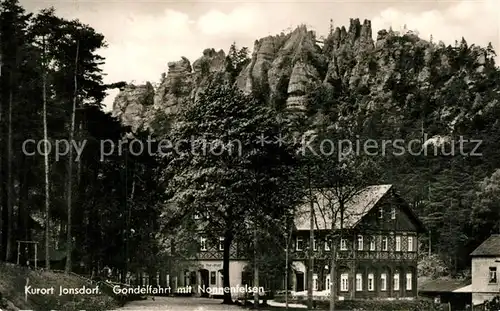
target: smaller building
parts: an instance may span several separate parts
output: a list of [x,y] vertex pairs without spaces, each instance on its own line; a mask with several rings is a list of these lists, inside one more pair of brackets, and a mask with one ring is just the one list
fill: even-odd
[[471,270],[472,278],[472,301],[473,305],[478,305],[490,300],[496,296],[500,295],[500,286],[498,278],[498,272],[500,268],[500,234],[493,234],[470,254],[472,258]]
[[470,305],[472,299],[470,280],[444,279],[431,279],[420,283],[418,288],[420,297],[424,297],[432,299],[438,304],[448,304],[452,310],[466,310],[468,305]]

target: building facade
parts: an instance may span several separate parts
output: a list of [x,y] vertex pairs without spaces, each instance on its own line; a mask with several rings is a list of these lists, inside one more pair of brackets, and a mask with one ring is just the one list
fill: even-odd
[[472,283],[471,287],[472,295],[472,301],[473,305],[481,304],[488,300],[490,300],[496,296],[500,295],[500,285],[498,277],[498,274],[500,270],[500,233],[492,235],[471,253],[472,260],[471,267]]
[[[323,192],[316,194],[317,199],[314,208],[315,218],[314,222],[315,236],[313,247],[314,258],[313,277],[313,291],[329,293],[330,289],[331,240],[336,242],[336,265],[335,274],[336,294],[339,299],[396,298],[410,299],[417,296],[417,270],[419,234],[424,233],[424,227],[405,201],[396,193],[391,185],[378,185],[368,187],[358,193],[347,203],[341,216],[335,203],[324,198],[329,196]],[[311,207],[305,204],[302,215],[296,219],[296,225],[294,254],[296,270],[292,277],[293,291],[307,291],[307,277],[309,262],[308,249]]]
[[[396,193],[391,185],[379,185],[368,187],[356,194],[345,206],[342,220],[329,216],[335,214],[335,202],[328,202],[320,191],[316,193],[316,202],[314,202],[314,233],[315,237],[313,245],[314,262],[313,275],[313,292],[330,292],[330,267],[332,244],[331,233],[335,232],[336,253],[337,257],[335,274],[336,278],[335,282],[339,299],[374,298],[401,298],[410,299],[417,296],[417,267],[419,234],[424,232],[424,227],[410,208]],[[209,287],[214,291],[222,287],[222,275],[224,242],[222,237],[219,241],[209,241],[201,234],[199,238],[199,249],[196,259],[192,260],[189,268],[175,276],[175,287],[191,286],[195,294],[202,295],[198,287]],[[309,260],[308,252],[309,240],[310,204],[299,207],[295,220],[295,224],[290,251],[294,269],[288,280],[289,288],[296,292],[306,291]],[[230,254],[230,285],[235,287],[253,283],[250,277],[245,271],[245,250],[237,243],[233,243]],[[343,230],[339,230],[342,223]]]

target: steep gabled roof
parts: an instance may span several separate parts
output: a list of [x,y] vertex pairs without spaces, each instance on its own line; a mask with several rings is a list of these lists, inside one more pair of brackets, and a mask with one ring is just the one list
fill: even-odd
[[[390,190],[393,185],[373,185],[365,188],[355,195],[346,203],[344,215],[344,228],[353,228]],[[335,220],[335,227],[340,229],[340,215],[335,215],[338,211],[338,203],[328,197],[328,191],[315,190],[313,194],[315,201],[314,207],[315,221],[315,230],[326,230],[331,229],[332,220]],[[310,199],[306,198],[305,203],[298,208],[295,219],[296,230],[310,230]]]
[[493,234],[473,251],[470,255],[471,256],[476,256],[478,257],[483,256],[485,257],[500,256],[500,234]]

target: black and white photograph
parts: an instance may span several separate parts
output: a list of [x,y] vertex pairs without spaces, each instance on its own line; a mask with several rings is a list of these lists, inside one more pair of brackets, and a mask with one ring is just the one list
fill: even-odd
[[500,69],[496,52],[500,47],[500,2],[496,0],[316,0],[0,0],[0,311],[247,311],[500,311]]

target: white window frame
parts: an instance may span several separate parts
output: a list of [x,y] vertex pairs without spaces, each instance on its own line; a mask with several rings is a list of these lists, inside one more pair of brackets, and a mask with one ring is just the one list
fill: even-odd
[[386,291],[387,289],[387,275],[386,273],[382,273],[380,277],[381,279],[381,285],[380,290],[382,291]]
[[362,235],[358,235],[357,240],[358,243],[357,248],[358,251],[362,251],[364,249],[363,245],[364,247],[363,242],[363,237]]
[[396,236],[395,239],[395,251],[400,252],[401,250],[401,236]]
[[373,273],[369,273],[368,276],[368,291],[374,291],[374,275]]
[[399,273],[395,273],[393,276],[393,288],[395,291],[399,291],[400,289],[400,277]]
[[316,238],[313,238],[313,250],[316,251],[317,251],[317,247]]
[[341,283],[340,290],[342,292],[348,292],[349,288],[349,283],[348,274],[346,273],[342,273],[340,276]]
[[396,219],[396,209],[397,208],[393,207],[391,209],[391,219],[394,220]]
[[407,244],[408,250],[409,252],[413,252],[414,250],[413,251],[414,246],[412,245],[414,245],[413,240],[414,242],[414,237],[412,236],[408,236],[408,246]]
[[497,267],[489,267],[488,282],[489,280],[488,284],[494,284],[498,283],[497,272]]
[[204,237],[200,237],[200,250],[203,251],[207,251],[207,244],[206,246],[207,239]]
[[375,251],[376,249],[376,242],[374,237],[373,236],[370,240],[370,251]]
[[317,274],[313,274],[313,289],[314,291],[318,291],[319,287],[318,276]]
[[343,238],[340,241],[340,250],[344,251],[347,250],[347,240]]
[[330,247],[329,242],[331,241],[327,240],[325,242],[325,248],[324,246],[325,251],[330,251]]
[[412,273],[407,273],[406,276],[406,289],[407,291],[411,291],[412,289]]
[[382,236],[381,239],[381,245],[382,251],[388,251],[388,237],[386,236]]
[[[301,251],[303,250],[301,246],[300,248],[299,245],[303,243],[303,238],[301,237],[296,237],[296,251]],[[300,241],[301,243],[298,242]]]
[[357,272],[355,282],[355,287],[356,291],[362,291],[363,289],[363,281],[362,274]]
[[224,237],[220,237],[219,240],[219,251],[223,251],[224,249],[224,242],[225,238]]

